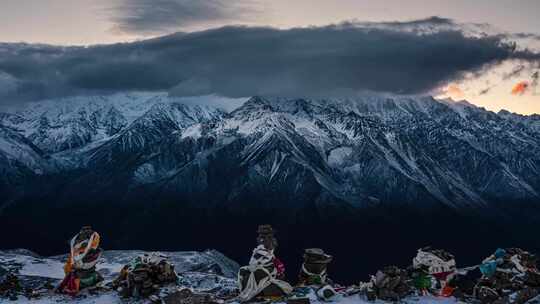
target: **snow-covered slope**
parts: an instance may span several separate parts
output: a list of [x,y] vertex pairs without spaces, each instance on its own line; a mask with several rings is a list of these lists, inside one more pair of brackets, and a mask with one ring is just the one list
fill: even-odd
[[[11,129],[0,125],[0,202],[9,201],[11,197],[20,191],[24,191],[24,189],[32,178],[46,173],[54,172],[54,163],[50,161],[42,151],[22,135]],[[2,207],[3,203],[0,203],[0,207]]]
[[49,169],[49,164],[45,157],[45,154],[30,141],[20,134],[9,128],[0,125],[0,158],[2,163],[2,167],[6,168],[10,166],[19,166],[23,165],[35,174],[42,174]]
[[[222,293],[230,293],[236,290],[236,274],[239,268],[238,264],[215,251],[206,251],[204,252],[163,252],[175,266],[175,269],[180,276],[179,288],[190,288],[197,292],[208,292],[215,295]],[[57,285],[63,277],[63,262],[66,256],[42,257],[29,251],[18,249],[20,250],[0,251],[0,270],[7,270],[17,275],[21,280],[23,285],[38,290],[47,282]],[[38,303],[42,304],[63,303],[105,303],[109,304],[116,303],[125,303],[126,300],[121,298],[116,292],[103,290],[91,293],[83,292],[83,296],[75,298],[68,296],[55,294],[51,291],[42,289],[39,298],[30,300],[20,295],[17,300],[9,301],[11,303]],[[128,250],[130,251],[106,251],[98,264],[97,269],[105,278],[105,283],[109,282],[115,278],[123,265],[144,252]],[[404,301],[404,303],[435,304],[444,304],[457,303],[457,300],[432,297],[412,297]],[[348,297],[337,297],[332,302],[341,304],[358,303],[370,303],[357,295]],[[317,299],[315,294],[309,294],[312,303],[324,303]],[[129,303],[146,303],[149,301],[139,300],[130,300]]]
[[138,93],[136,94],[118,94],[107,96],[84,96],[42,101],[28,104],[23,107],[8,109],[9,113],[0,118],[0,123],[15,129],[28,138],[37,146],[43,150],[52,153],[80,147],[97,140],[109,138],[146,112],[151,106],[165,96],[161,95]]
[[[374,202],[440,202],[453,207],[480,207],[492,200],[538,200],[540,189],[539,169],[540,161],[540,135],[535,129],[514,123],[494,113],[466,104],[447,104],[428,97],[410,97],[379,95],[365,95],[357,99],[327,100],[272,98],[254,97],[209,130],[206,137],[214,139],[221,152],[236,143],[236,161],[242,166],[253,169],[251,180],[261,180],[271,185],[280,173],[303,172],[304,176],[293,181],[299,188],[310,183],[306,180],[315,180],[322,190],[353,205],[370,204]],[[186,183],[185,176],[171,183]]]
[[[230,293],[236,289],[236,274],[240,265],[214,250],[210,250],[202,252],[159,252],[159,254],[167,256],[169,261],[175,265],[175,270],[181,277],[181,285],[202,292],[210,290],[215,293]],[[37,289],[47,282],[57,285],[64,276],[63,267],[66,256],[43,257],[26,250],[14,250],[0,251],[0,272],[8,271],[21,277],[23,285]],[[105,251],[97,266],[97,270],[103,275],[106,284],[117,277],[122,267],[136,257],[146,253],[142,251],[130,250],[114,251]],[[67,296],[57,295],[50,291],[45,291],[40,299],[31,299],[30,303],[51,303],[80,301],[82,303],[121,303],[121,298],[113,291],[104,291],[99,294],[87,294],[77,300]],[[28,301],[24,297],[20,297],[18,303],[24,303]]]
[[[539,156],[539,134],[535,129],[511,122],[491,112],[465,104],[451,105],[435,101],[432,97],[410,97],[375,95],[366,95],[357,99],[325,100],[270,98],[253,98],[241,108],[232,113],[232,117],[224,122],[224,129],[237,128],[239,134],[246,135],[258,133],[270,134],[280,129],[275,124],[265,129],[268,120],[278,118],[283,122],[289,122],[289,131],[308,141],[301,146],[313,148],[325,161],[316,168],[324,172],[327,165],[333,168],[332,176],[342,186],[333,192],[343,193],[353,202],[358,191],[365,187],[368,195],[384,200],[393,195],[426,195],[417,191],[425,191],[437,200],[453,206],[473,205],[483,204],[491,198],[505,196],[515,199],[524,198],[538,198],[539,186],[538,172]],[[409,186],[414,193],[399,193],[399,189]],[[309,153],[310,157],[317,157],[317,153]],[[414,190],[414,186],[420,186],[422,190]]]
[[205,106],[189,106],[179,103],[156,103],[149,110],[119,133],[113,138],[102,145],[85,153],[88,157],[88,161],[90,165],[101,166],[120,158],[123,159],[133,157],[150,150],[173,134],[184,131],[189,127],[199,123],[204,123],[219,120],[225,114],[221,110]]
[[[150,303],[150,300],[138,299],[125,299],[120,297],[118,293],[112,290],[103,289],[91,292],[84,291],[77,297],[57,294],[42,287],[47,283],[53,286],[57,286],[64,276],[63,266],[66,256],[43,257],[27,250],[19,249],[15,250],[0,251],[0,279],[7,270],[18,277],[23,287],[32,289],[39,292],[39,298],[28,299],[20,294],[16,300],[0,299],[7,302],[24,304],[29,303],[45,304],[62,303],[95,304],[134,303]],[[169,292],[176,289],[189,288],[195,292],[209,293],[214,296],[233,295],[237,292],[236,274],[239,268],[238,264],[214,250],[210,250],[202,252],[160,252],[160,254],[167,256],[169,261],[173,263],[180,278],[177,286],[165,286],[163,289]],[[105,251],[97,266],[97,270],[103,275],[106,284],[118,276],[120,269],[134,258],[147,252],[131,250],[117,250],[115,251]],[[319,300],[313,291],[306,295],[311,303],[318,304],[326,303],[347,304],[364,304],[373,303],[366,300],[364,295],[353,295],[349,296],[339,295],[326,302]],[[410,296],[399,303],[434,304],[445,304],[464,303],[452,298],[446,298],[434,296]],[[527,303],[537,303],[540,298],[536,298]],[[240,303],[233,299],[226,302],[235,304]],[[390,303],[379,300],[375,303]],[[273,302],[277,304],[283,304],[286,302]]]
[[[35,102],[27,104],[21,107],[13,107],[4,109],[4,113],[0,113],[0,124],[16,130],[29,139],[37,146],[44,151],[52,153],[83,147],[88,144],[110,139],[146,114],[153,107],[164,107],[168,104],[179,104],[183,102],[190,105],[185,108],[196,108],[193,114],[195,118],[202,118],[206,114],[201,108],[210,109],[208,105],[201,107],[193,104],[193,100],[170,97],[165,93],[150,93],[138,92],[136,93],[119,93],[111,95],[95,96],[79,96]],[[169,110],[168,119],[178,119],[177,114]],[[206,101],[213,98],[208,97],[200,101]]]
[[[22,275],[58,279],[64,278],[63,266],[68,255],[63,255],[48,257],[42,257],[30,251],[21,249],[15,250],[0,250],[0,266],[6,270]],[[216,275],[226,278],[235,278],[239,267],[237,263],[229,259],[218,251],[211,250],[200,252],[193,251],[179,252],[157,252],[158,254],[166,256],[169,262],[175,265],[175,270],[180,274],[194,272],[198,272]],[[127,264],[136,257],[148,252],[137,250],[109,250],[104,252],[96,269],[104,276],[105,280],[111,280],[116,277],[123,266]]]
[[[255,193],[266,193],[285,205],[294,206],[314,201],[321,203],[345,203],[352,206],[371,206],[381,204],[413,204],[420,207],[441,204],[455,208],[484,208],[492,202],[517,201],[533,202],[540,200],[540,134],[535,116],[520,116],[504,112],[494,113],[465,102],[439,101],[427,96],[404,96],[384,94],[365,94],[352,98],[315,99],[305,98],[253,97],[230,113],[211,106],[186,103],[163,94],[147,93],[131,93],[97,97],[89,96],[42,102],[0,115],[0,122],[31,142],[50,157],[51,167],[70,172],[77,170],[79,177],[70,188],[75,189],[89,183],[96,185],[94,191],[116,192],[120,197],[142,187],[162,195],[214,203],[222,201],[239,202],[251,199]],[[19,161],[32,170],[42,170],[41,159],[28,153]],[[8,155],[11,145],[1,144],[0,151]]]
[[528,115],[524,115],[513,113],[510,112],[505,110],[498,111],[498,115],[502,117],[512,121],[519,124],[523,124],[528,127],[532,128],[538,132],[540,132],[540,115],[538,114]]

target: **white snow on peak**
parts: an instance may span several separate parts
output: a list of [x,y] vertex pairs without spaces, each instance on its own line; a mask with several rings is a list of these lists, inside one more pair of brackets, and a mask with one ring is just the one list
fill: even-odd
[[341,165],[344,161],[353,151],[351,147],[338,147],[340,148],[333,149],[330,153],[328,157],[328,164],[331,166],[337,166]]
[[201,125],[199,124],[195,124],[187,128],[182,132],[182,136],[180,137],[185,138],[190,137],[194,139],[200,138],[201,136]]
[[[498,191],[499,186],[469,184],[468,167],[453,168],[453,164],[461,156],[470,158],[471,163],[478,166],[493,165],[493,170],[507,180],[512,192],[538,195],[533,178],[538,172],[534,154],[539,145],[540,118],[535,116],[520,116],[505,112],[496,114],[463,101],[437,100],[430,96],[408,96],[364,92],[355,96],[331,98],[316,97],[294,98],[254,96],[245,102],[241,99],[227,99],[216,96],[184,97],[172,97],[165,93],[140,93],[72,97],[33,103],[7,113],[0,113],[0,123],[15,131],[67,167],[86,166],[85,158],[90,157],[97,162],[111,158],[116,151],[113,147],[121,147],[120,151],[138,151],[142,147],[151,149],[170,135],[180,140],[212,136],[219,147],[226,145],[239,138],[251,136],[253,140],[246,150],[246,160],[275,147],[276,139],[279,147],[287,147],[297,162],[312,167],[322,184],[331,185],[329,171],[343,176],[350,184],[351,201],[356,198],[357,175],[363,175],[366,168],[359,164],[370,164],[371,159],[362,159],[363,152],[385,170],[423,186],[435,197],[444,202],[482,202],[483,191]],[[8,137],[0,139],[0,151],[34,168],[40,168],[39,150],[35,151],[23,141]],[[174,163],[164,169],[157,166],[142,164],[133,175],[137,181],[152,180],[168,172],[178,171]],[[269,176],[276,176],[281,167],[281,155],[276,157]],[[504,159],[512,170],[491,163],[494,158]],[[242,105],[227,113],[222,106],[229,102]],[[347,169],[360,174],[346,174]],[[333,192],[347,193],[340,189]]]
[[185,127],[201,120],[208,120],[217,118],[226,112],[220,108],[233,108],[238,105],[239,100],[223,98],[216,96],[206,96],[186,98],[172,97],[164,92],[130,92],[106,95],[80,96],[67,97],[38,101],[16,106],[11,106],[3,108],[0,114],[0,124],[12,128],[30,140],[41,149],[48,153],[53,153],[81,148],[101,141],[110,139],[152,110],[162,111],[164,115],[181,126]]
[[444,98],[446,99],[437,99],[439,102],[446,105],[464,119],[467,119],[468,113],[467,114],[467,109],[473,109],[477,107],[465,100],[457,101],[455,101],[449,98]]
[[25,165],[35,173],[38,174],[42,174],[49,167],[46,161],[37,149],[23,137],[10,129],[0,126],[0,152],[9,159],[20,162]]
[[205,95],[203,96],[181,97],[169,97],[176,102],[181,103],[190,106],[208,106],[208,107],[220,109],[226,112],[232,112],[243,104],[249,97],[241,98],[229,98],[216,95]]

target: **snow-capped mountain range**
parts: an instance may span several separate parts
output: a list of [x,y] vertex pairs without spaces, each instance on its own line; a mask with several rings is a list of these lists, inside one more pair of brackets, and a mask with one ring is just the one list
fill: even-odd
[[332,99],[253,97],[230,113],[218,107],[185,102],[161,93],[126,93],[103,96],[84,96],[38,102],[0,112],[0,167],[2,171],[2,188],[9,189],[11,184],[25,185],[25,177],[69,174],[76,184],[94,183],[99,190],[114,188],[125,198],[136,189],[180,197],[187,201],[196,198],[211,204],[224,200],[232,202],[265,193],[275,198],[287,196],[286,203],[299,204],[309,201],[345,204],[356,207],[390,203],[425,205],[440,204],[454,208],[471,207],[480,208],[496,201],[540,201],[540,117],[516,115],[505,111],[494,113],[467,103],[436,99],[425,96],[415,97],[380,94],[364,94],[354,98]]

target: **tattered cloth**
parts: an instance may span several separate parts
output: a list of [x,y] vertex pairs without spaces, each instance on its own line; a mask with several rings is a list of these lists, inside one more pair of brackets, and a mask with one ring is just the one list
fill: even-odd
[[453,255],[443,250],[435,250],[428,247],[425,248],[419,249],[416,256],[413,260],[413,267],[417,269],[425,267],[430,275],[432,275],[439,280],[446,280],[447,276],[456,272],[456,263]]
[[102,249],[99,248],[100,240],[100,235],[96,232],[87,230],[83,230],[73,237],[70,242],[70,253],[64,267],[65,277],[58,287],[58,292],[74,295],[78,294],[81,289],[96,285],[98,282],[102,281],[102,277],[96,272],[95,267],[102,253]]
[[273,250],[267,250],[263,245],[259,245],[254,250],[248,266],[241,267],[238,274],[238,283],[240,291],[238,299],[243,302],[248,301],[257,296],[272,296],[287,295],[291,293],[293,289],[291,285],[284,281],[278,279],[278,272],[275,266],[275,258]]
[[537,268],[537,257],[529,252],[516,248],[510,248],[508,249],[498,249],[496,253],[485,259],[479,268],[483,275],[474,289],[474,296],[479,300],[483,302],[488,302],[496,300],[511,303],[523,303],[539,294],[540,288],[540,273]]
[[[71,267],[77,269],[90,269],[94,267],[97,263],[100,256],[102,252],[99,247],[100,241],[100,237],[97,232],[93,232],[88,239],[85,238],[81,239],[80,233],[73,237],[70,243],[70,257],[68,258],[68,262],[67,267]],[[65,268],[66,272],[69,272],[69,268]]]

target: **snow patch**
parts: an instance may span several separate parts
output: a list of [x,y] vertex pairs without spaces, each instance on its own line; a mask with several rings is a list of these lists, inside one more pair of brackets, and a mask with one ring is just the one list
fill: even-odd
[[353,150],[351,147],[340,147],[331,151],[329,155],[328,156],[328,164],[331,166],[337,166],[343,164],[346,159],[346,158],[352,154]]
[[185,129],[182,133],[181,138],[183,139],[189,137],[194,138],[192,139],[197,139],[201,137],[201,124],[195,124]]

